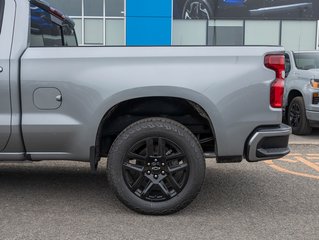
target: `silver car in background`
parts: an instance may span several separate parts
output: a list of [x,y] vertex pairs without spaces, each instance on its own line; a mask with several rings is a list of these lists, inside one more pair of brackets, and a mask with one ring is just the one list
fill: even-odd
[[301,135],[310,134],[313,127],[319,127],[319,51],[305,52],[297,52],[287,51],[285,55],[286,75],[284,101],[284,106],[285,116],[289,125],[291,126],[294,134]]

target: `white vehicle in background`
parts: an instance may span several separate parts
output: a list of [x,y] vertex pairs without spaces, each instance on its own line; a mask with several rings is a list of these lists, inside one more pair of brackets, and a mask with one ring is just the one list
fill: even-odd
[[302,135],[310,134],[313,127],[319,127],[319,51],[305,52],[297,52],[287,51],[285,55],[286,75],[284,101],[284,106],[285,116],[288,123],[292,128],[293,134]]

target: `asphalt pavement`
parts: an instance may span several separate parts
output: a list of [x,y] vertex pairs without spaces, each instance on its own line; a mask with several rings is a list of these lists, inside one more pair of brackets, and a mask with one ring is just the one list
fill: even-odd
[[154,216],[144,216],[133,212],[124,207],[112,194],[106,176],[105,161],[101,162],[101,167],[96,175],[91,175],[88,164],[72,162],[49,162],[14,164],[1,163],[0,168],[0,239],[42,239],[158,239],[261,239],[300,239],[319,240],[319,145],[293,145],[291,154],[284,159],[250,164],[245,161],[239,164],[217,164],[212,159],[207,160],[207,170],[206,179],[201,192],[197,199],[186,209],[174,215],[158,217]]
[[301,136],[291,135],[290,140],[290,144],[296,144],[300,145],[301,144],[319,145],[319,129],[314,129],[311,135]]

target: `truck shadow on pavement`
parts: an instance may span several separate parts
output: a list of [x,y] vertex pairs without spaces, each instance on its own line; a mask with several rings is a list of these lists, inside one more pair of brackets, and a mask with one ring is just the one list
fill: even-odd
[[[107,181],[105,166],[95,175],[91,174],[87,164],[71,163],[44,163],[24,164],[20,165],[14,164],[0,164],[0,200],[5,209],[11,209],[28,208],[32,211],[59,211],[62,215],[69,211],[90,211],[102,214],[112,213],[135,214],[124,207],[114,196]],[[309,183],[310,179],[297,179],[292,176],[284,176],[272,171],[264,165],[239,164],[223,166],[212,164],[207,170],[205,183],[199,196],[190,206],[176,215],[191,216],[212,214],[213,215],[223,215],[234,211],[240,214],[255,213],[283,212],[287,213],[291,212],[295,214],[299,212],[312,214],[311,210],[297,204],[299,202],[305,202],[313,192],[307,192],[303,185]],[[302,191],[301,195],[295,194],[297,190]],[[319,181],[313,183],[318,184]]]

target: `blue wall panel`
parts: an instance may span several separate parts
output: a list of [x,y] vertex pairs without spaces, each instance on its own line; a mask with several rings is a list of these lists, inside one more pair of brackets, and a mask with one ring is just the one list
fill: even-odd
[[172,15],[172,0],[126,0],[126,16],[129,17],[171,17]]
[[163,18],[147,17],[143,18],[137,17],[131,17],[127,18],[126,27],[126,42],[128,46],[145,46],[166,45],[171,45],[171,18]]
[[126,44],[129,46],[140,46],[171,45],[171,37],[172,15],[172,0],[126,0]]

